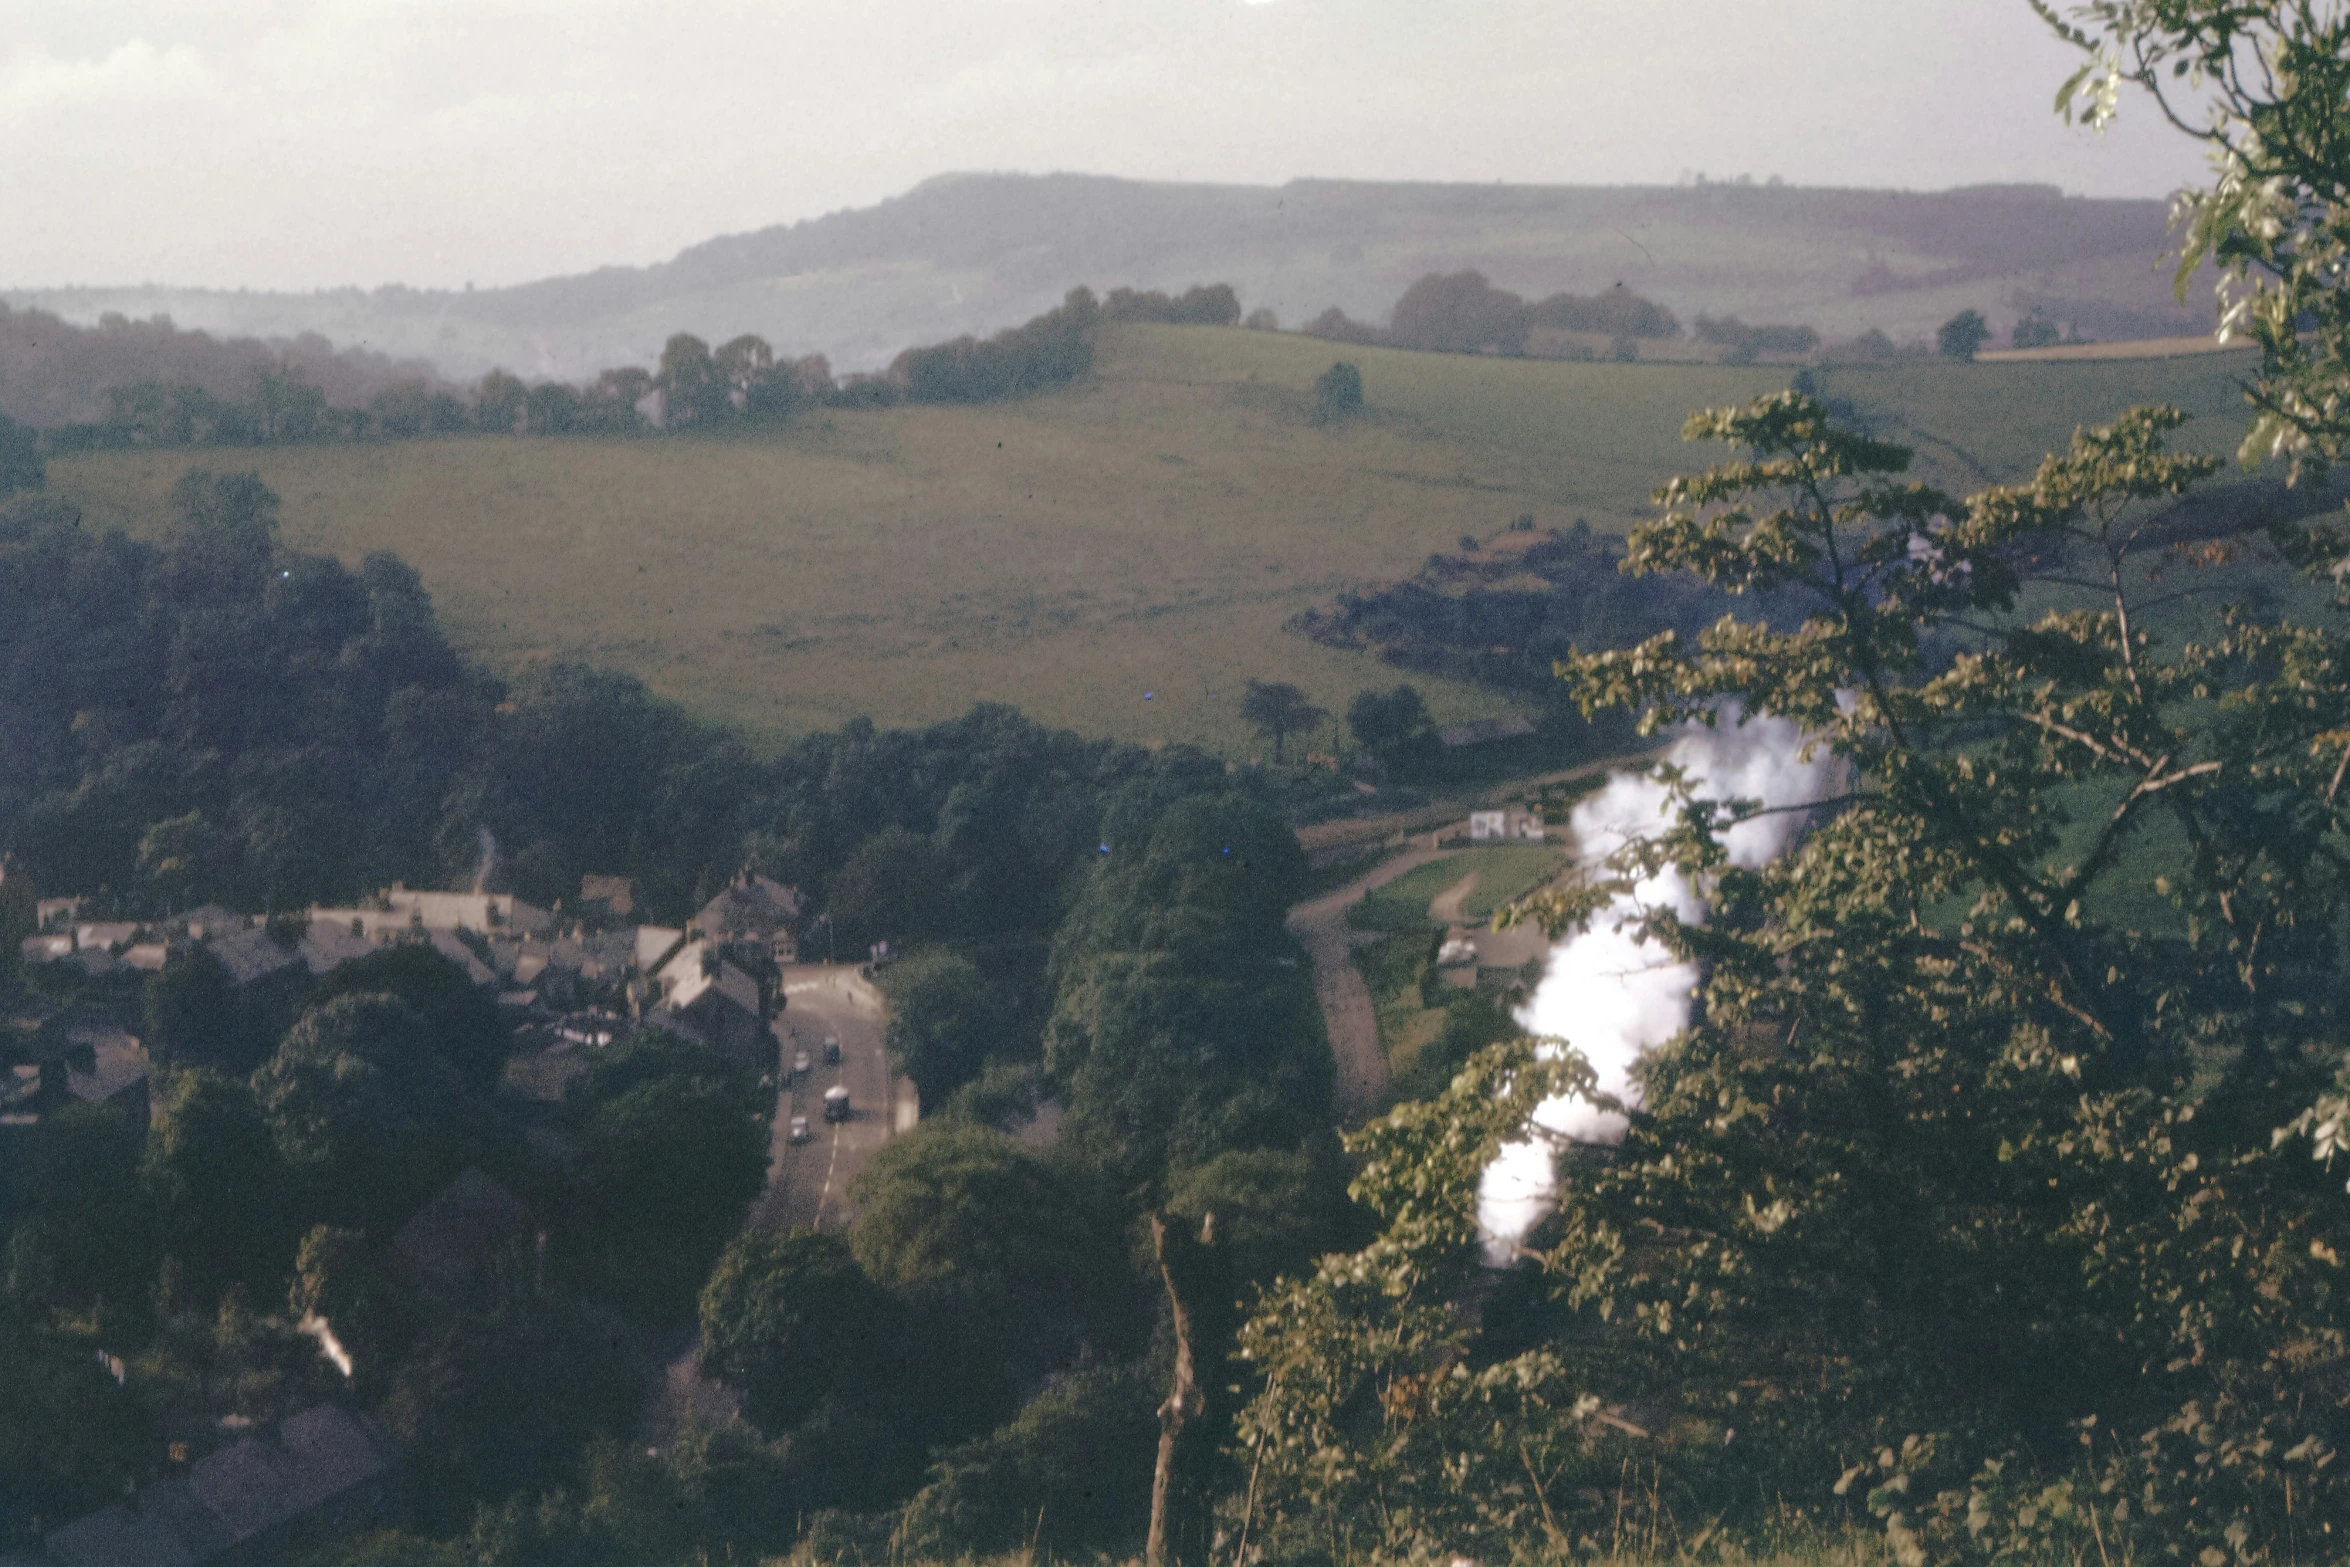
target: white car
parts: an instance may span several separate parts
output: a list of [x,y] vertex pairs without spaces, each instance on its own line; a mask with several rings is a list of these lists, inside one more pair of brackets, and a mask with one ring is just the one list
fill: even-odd
[[797,1145],[811,1142],[812,1135],[807,1117],[796,1115],[790,1118],[787,1137],[790,1144]]
[[793,1060],[792,1071],[795,1076],[803,1076],[811,1071],[811,1059],[809,1053],[803,1050],[796,1053]]

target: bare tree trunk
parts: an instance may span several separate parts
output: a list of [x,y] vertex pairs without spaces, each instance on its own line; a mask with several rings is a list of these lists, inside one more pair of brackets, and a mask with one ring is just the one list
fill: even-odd
[[[1170,1567],[1168,1546],[1178,1483],[1187,1478],[1176,1475],[1179,1441],[1187,1424],[1205,1410],[1205,1400],[1196,1379],[1192,1311],[1176,1275],[1183,1270],[1180,1253],[1191,1244],[1187,1235],[1171,1233],[1164,1217],[1156,1215],[1150,1220],[1154,1249],[1169,1300],[1177,1354],[1169,1394],[1159,1407],[1160,1436],[1154,1473],[1150,1522],[1146,1548],[1146,1567]],[[1202,1240],[1212,1233],[1212,1216]]]

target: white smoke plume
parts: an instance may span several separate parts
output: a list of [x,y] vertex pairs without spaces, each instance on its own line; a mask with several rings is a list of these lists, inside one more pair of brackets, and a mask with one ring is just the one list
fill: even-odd
[[485,891],[487,882],[494,870],[498,859],[497,845],[494,836],[486,826],[479,826],[477,830],[477,863],[473,879],[473,890],[477,895]]
[[[1632,1072],[1640,1057],[1687,1027],[1698,972],[1629,928],[1641,909],[1668,908],[1689,923],[1704,917],[1704,899],[1680,872],[1668,869],[1594,915],[1586,929],[1552,950],[1541,981],[1517,1019],[1533,1035],[1563,1039],[1588,1060],[1601,1092],[1630,1107],[1640,1103]],[[1803,805],[1827,794],[1842,765],[1822,748],[1808,763],[1800,758],[1802,735],[1793,723],[1769,715],[1739,722],[1735,710],[1723,712],[1720,728],[1689,726],[1665,758],[1685,772],[1700,799],[1758,801],[1769,809]],[[1489,1259],[1500,1263],[1549,1208],[1554,1182],[1550,1143],[1538,1138],[1505,1146],[1486,1172],[1479,1195]],[[1582,866],[1595,870],[1629,841],[1670,829],[1675,805],[1666,788],[1645,773],[1622,773],[1576,808],[1569,821]],[[1543,1104],[1534,1119],[1546,1131],[1579,1142],[1610,1145],[1621,1140],[1629,1124],[1623,1115],[1573,1094]],[[1802,828],[1804,812],[1784,810],[1738,823],[1722,839],[1732,863],[1758,868],[1784,851]]]

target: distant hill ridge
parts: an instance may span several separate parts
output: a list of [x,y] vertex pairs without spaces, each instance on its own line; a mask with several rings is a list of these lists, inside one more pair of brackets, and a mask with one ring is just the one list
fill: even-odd
[[2168,238],[2163,202],[2069,197],[2048,186],[1989,186],[1930,193],[1717,183],[1670,187],[1563,187],[1296,180],[1278,187],[1145,182],[1090,175],[954,174],[874,205],[695,244],[668,261],[481,290],[347,289],[292,293],[140,287],[0,290],[0,299],[78,320],[169,313],[180,326],[272,338],[309,331],[384,353],[428,359],[453,379],[502,365],[529,376],[578,376],[617,362],[651,363],[668,333],[688,329],[714,341],[749,330],[790,354],[827,353],[839,369],[871,368],[909,345],[998,328],[1037,315],[1074,283],[1160,289],[1224,280],[1292,326],[1332,305],[1374,321],[1422,274],[1475,268],[1528,297],[1626,284],[1690,319],[1700,313],[1803,322],[1834,338],[1876,327],[1898,338],[1922,336],[1961,307],[1983,309],[1996,328],[2034,308],[2093,337],[2155,336],[2208,329],[2207,299],[2174,300],[2160,259]]

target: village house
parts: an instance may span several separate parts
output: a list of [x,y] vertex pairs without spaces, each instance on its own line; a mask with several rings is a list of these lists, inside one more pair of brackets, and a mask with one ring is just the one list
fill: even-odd
[[24,937],[20,944],[20,960],[27,963],[44,963],[68,957],[75,951],[74,939],[70,929]]
[[307,968],[297,950],[279,940],[277,934],[264,927],[249,926],[226,931],[205,941],[204,945],[222,964],[233,987],[243,992]]
[[344,908],[313,907],[308,914],[313,923],[332,922],[377,940],[391,939],[414,932],[446,932],[469,931],[485,936],[551,933],[553,915],[507,894],[414,891],[397,882],[374,898],[371,906]]
[[630,975],[637,970],[638,933],[634,928],[604,932],[576,931],[548,938],[534,936],[491,941],[492,961],[501,980],[511,991],[529,995],[535,1004],[558,1010],[569,1010],[621,999]]
[[640,925],[635,931],[633,961],[639,974],[654,975],[666,964],[686,938],[686,932],[681,929]]
[[322,977],[347,962],[377,951],[377,944],[365,936],[355,933],[346,925],[315,919],[310,921],[295,944],[294,954],[313,977]]
[[233,931],[248,928],[252,922],[249,917],[215,903],[208,903],[188,912],[171,922],[192,941],[203,941]]
[[757,1068],[769,1064],[763,1003],[757,982],[717,954],[709,942],[695,941],[685,945],[653,976],[659,1002],[644,1015],[646,1023],[695,1036]]
[[411,890],[397,882],[380,897],[390,912],[408,915],[414,923],[427,929],[470,930],[487,935],[503,931],[545,935],[553,929],[553,917],[548,911],[523,902],[511,894],[431,892]]
[[41,1560],[62,1567],[198,1567],[245,1562],[330,1540],[390,1518],[397,1498],[400,1452],[388,1434],[366,1414],[323,1403],[286,1418],[270,1428],[246,1436],[143,1488],[135,1498],[85,1516],[45,1536]]
[[624,876],[587,874],[582,877],[579,914],[583,917],[605,922],[624,922],[634,913],[633,879]]
[[60,1014],[29,1030],[14,1049],[30,1059],[17,1062],[0,1080],[0,1134],[26,1134],[38,1127],[43,1117],[72,1102],[119,1108],[140,1128],[148,1125],[150,1060],[139,1038],[102,1019]]
[[166,950],[161,941],[140,939],[149,935],[147,928],[133,921],[103,921],[77,922],[72,918],[80,900],[44,900],[38,907],[49,912],[38,933],[20,939],[18,959],[28,963],[72,962],[93,976],[115,973],[126,965],[150,971],[161,968]]
[[59,1032],[56,1059],[62,1068],[64,1094],[79,1102],[122,1108],[131,1114],[134,1124],[144,1126],[149,1118],[150,1061],[140,1039],[109,1023],[87,1021],[69,1024]]
[[1468,837],[1473,842],[1543,841],[1547,832],[1540,812],[1517,808],[1471,811],[1468,818]]
[[779,964],[797,961],[795,931],[803,906],[799,891],[746,869],[738,872],[728,886],[707,903],[691,922],[691,930],[718,944],[749,944],[769,947]]

